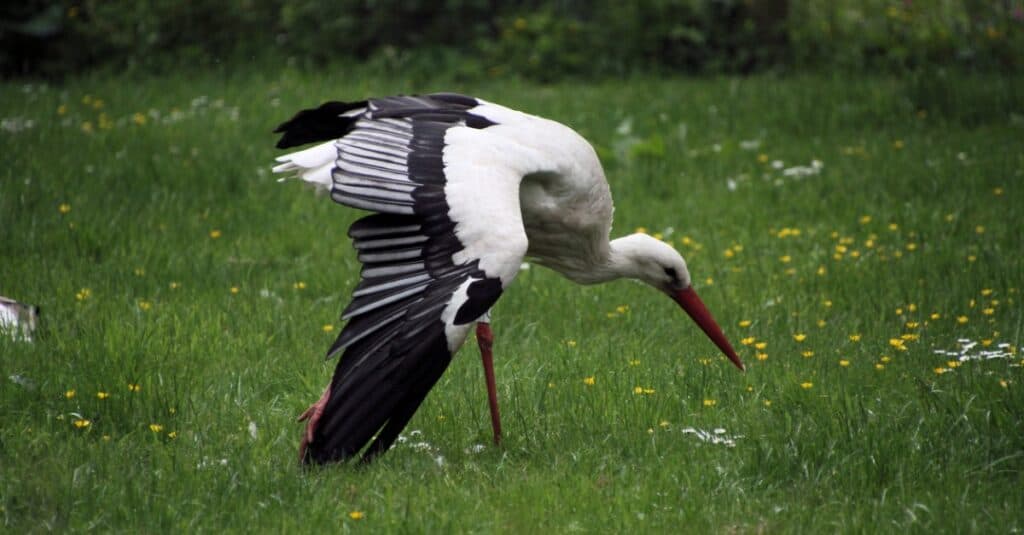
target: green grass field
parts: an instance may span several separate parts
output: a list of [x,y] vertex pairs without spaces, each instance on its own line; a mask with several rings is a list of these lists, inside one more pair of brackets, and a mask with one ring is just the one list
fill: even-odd
[[[54,85],[1,82],[0,294],[43,308],[34,343],[0,339],[0,525],[10,532],[84,530],[135,532],[205,531],[608,532],[642,529],[680,532],[1020,532],[1024,527],[1023,225],[1024,213],[1024,84],[1020,78],[983,77],[634,79],[541,86],[501,81],[468,83],[363,75],[336,68],[327,74],[290,70],[192,74],[140,79],[93,75]],[[745,374],[734,369],[671,301],[634,282],[581,288],[538,266],[523,272],[494,310],[496,366],[505,427],[504,447],[491,447],[485,388],[475,345],[470,340],[405,431],[406,440],[370,467],[334,466],[303,471],[296,463],[300,412],[318,397],[335,364],[322,360],[359,272],[344,231],[360,214],[270,175],[276,123],[323,100],[440,90],[462,91],[571,124],[599,148],[616,201],[616,236],[642,227],[676,246],[687,259],[697,288],[749,367]]]

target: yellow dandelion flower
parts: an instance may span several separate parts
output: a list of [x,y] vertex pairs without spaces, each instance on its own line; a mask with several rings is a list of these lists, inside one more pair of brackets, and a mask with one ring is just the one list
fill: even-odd
[[822,302],[822,304],[827,308],[831,308],[833,305],[833,301],[828,299],[827,299]]
[[1003,388],[1008,388],[1009,383],[1008,382],[1007,380],[1001,378],[999,381],[1000,386]]
[[567,346],[572,348],[577,346],[577,341],[572,339],[570,339],[565,342]]
[[858,342],[861,340],[862,336],[861,334],[857,333],[848,336],[849,340],[853,342]]
[[759,350],[764,350],[767,346],[767,342],[759,342],[754,344],[754,347]]
[[978,234],[984,234],[986,230],[985,226],[981,225],[977,225],[975,228],[975,232]]
[[769,157],[767,154],[763,153],[759,153],[757,157],[757,161],[760,163],[766,163],[769,161]]
[[655,389],[651,388],[644,388],[642,392],[643,392],[644,395],[651,395],[655,393],[656,392]]
[[82,288],[77,292],[75,296],[77,301],[82,301],[86,300],[90,298],[92,294],[91,290],[88,288]]
[[143,300],[139,300],[137,304],[139,309],[143,311],[148,311],[151,309],[152,305],[150,302]]
[[596,381],[594,376],[588,376],[590,377],[586,377],[583,379],[583,383],[588,386],[592,386],[595,385]]
[[942,367],[937,367],[933,369],[934,373],[940,375],[946,373],[950,371],[948,368]]
[[636,233],[643,234],[647,234],[648,232],[648,230],[644,227],[638,227],[633,231]]
[[964,324],[968,323],[969,319],[967,316],[960,315],[962,316],[958,316],[956,320],[958,324]]
[[714,399],[704,399],[703,402],[703,406],[708,407],[713,407],[717,405],[717,401]]
[[94,128],[92,122],[88,121],[86,121],[82,123],[80,128],[83,133],[90,134],[94,131]]
[[768,355],[765,353],[760,352],[756,353],[756,359],[759,361],[764,361],[768,359]]
[[806,350],[802,352],[802,356],[805,358],[810,358],[814,356],[814,351],[808,350]]
[[809,389],[813,388],[813,383],[808,381],[807,381],[800,383],[800,387],[803,389]]
[[738,322],[738,326],[742,328],[746,328],[750,326],[752,324],[751,320],[742,320]]
[[[348,515],[350,519],[355,520],[360,520],[364,518],[365,516],[363,512],[361,511],[351,511]],[[523,19],[519,19],[517,20],[521,20]],[[524,24],[525,26],[525,21]]]
[[218,229],[214,229],[209,232],[209,237],[212,239],[217,239],[221,237],[222,235],[222,231]]
[[616,312],[620,314],[624,314],[629,311],[629,309],[628,305],[621,305],[617,307],[616,308]]
[[636,395],[642,394],[643,390],[644,389],[640,386],[635,386],[633,392],[634,390],[634,394],[638,394]]
[[876,363],[874,367],[875,367],[875,369],[880,371],[885,369],[885,365],[881,363]]
[[334,328],[333,324],[326,324],[322,326],[322,330],[326,333],[333,332]]
[[985,288],[980,291],[981,295],[987,297],[993,294],[993,290],[989,288]]
[[765,399],[763,402],[766,407],[770,407],[772,403],[772,401],[768,399]]
[[792,259],[790,255],[784,255],[778,258],[781,263],[787,263],[791,262]]
[[137,125],[141,126],[146,124],[147,120],[146,116],[139,112],[135,112],[132,117],[132,121]]
[[72,422],[75,427],[80,429],[89,427],[91,425],[91,421],[87,419],[77,418]]
[[827,270],[825,266],[820,264],[816,271],[817,276],[823,276],[827,274]]
[[793,335],[793,339],[797,342],[799,343],[803,342],[806,338],[806,335],[802,333],[797,333]]
[[72,389],[68,389],[64,394],[67,399],[71,399],[75,397],[76,395],[76,390]]
[[662,420],[659,422],[659,426],[663,428],[665,428],[669,427],[670,424],[671,423],[666,420]]
[[892,142],[892,146],[894,150],[899,150],[903,149],[905,145],[903,140],[899,139],[897,139]]
[[745,337],[747,338],[743,338],[740,340],[742,345],[749,345],[753,344],[756,340],[755,337]]
[[846,359],[840,359],[839,361],[839,365],[842,367],[847,367],[850,365],[850,361]]
[[818,319],[820,320],[817,320],[816,324],[818,328],[824,328],[827,324],[826,320],[822,319]]
[[237,294],[240,292],[240,288],[237,286],[232,286],[230,289],[230,293],[233,294]]
[[723,256],[728,259],[732,258],[736,255],[732,249],[727,249],[723,252]]
[[168,438],[172,439],[172,440],[177,438],[178,434],[177,431],[172,431],[167,434]]
[[293,284],[293,288],[297,290],[302,290],[306,288],[307,286],[305,282],[303,281],[298,281]]
[[1004,192],[1004,188],[1002,187],[995,187],[993,190],[993,194],[997,196],[1001,196]]
[[905,333],[900,336],[901,339],[907,341],[915,341],[919,339],[920,335],[913,333]]
[[71,205],[67,203],[61,203],[58,208],[59,212],[62,214],[66,214],[70,212],[71,210]]
[[858,220],[860,224],[864,225],[869,223],[872,221],[872,217],[869,215],[862,215]]
[[993,308],[986,308],[982,310],[982,313],[985,315],[993,315],[995,311],[995,309]]
[[880,361],[883,363],[888,363],[892,360],[891,357],[887,356],[888,355],[883,355],[880,357]]
[[180,288],[180,283],[176,281],[169,282],[169,286],[171,290],[175,290]]
[[931,320],[937,320],[941,318],[941,314],[936,312],[934,313],[933,313],[929,316]]
[[163,425],[156,423],[150,423],[149,428],[152,432],[157,433],[161,432],[163,429]]
[[98,399],[103,400],[109,398],[110,394],[108,392],[100,391],[101,392],[97,392],[96,396]]
[[706,277],[705,284],[709,286],[710,286],[714,284],[714,281],[712,277],[708,277],[707,279]]
[[900,351],[906,351],[907,349],[904,344],[905,344],[904,340],[897,338],[891,338],[888,342],[890,346]]
[[627,363],[631,366],[637,366],[640,364],[640,360],[638,359],[632,359]]
[[982,339],[981,341],[981,345],[984,347],[990,347],[993,341],[992,339]]
[[911,321],[905,323],[906,328],[911,329],[915,329],[919,326],[919,322]]
[[130,392],[132,392],[137,393],[141,391],[141,385],[137,383],[128,383],[127,387]]

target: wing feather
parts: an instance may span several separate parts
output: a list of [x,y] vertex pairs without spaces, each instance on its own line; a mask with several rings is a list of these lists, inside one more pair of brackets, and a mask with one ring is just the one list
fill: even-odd
[[[472,112],[482,101],[454,93],[424,96],[371,99],[358,106],[341,104],[297,117],[311,119],[327,117],[328,126],[305,124],[302,132],[290,136],[284,124],[281,128],[288,140],[307,139],[315,132],[336,132],[341,124],[347,129],[333,141],[334,152],[321,148],[298,159],[282,157],[279,170],[306,173],[304,164],[330,168],[332,200],[345,205],[377,212],[353,223],[348,233],[362,265],[361,279],[341,317],[347,322],[328,352],[328,357],[341,353],[331,384],[329,400],[307,450],[307,461],[324,462],[348,459],[365,449],[364,461],[387,450],[446,368],[474,321],[490,309],[514,276],[526,248],[516,191],[523,171],[503,162],[494,162],[493,174],[476,177],[477,167],[460,168],[459,161],[446,161],[452,148],[447,140],[450,129],[467,129],[483,132],[496,123]],[[505,203],[494,215],[472,210],[462,219],[454,218],[448,194],[474,188],[485,191],[493,187],[496,198],[489,203]],[[494,243],[473,246],[475,256],[467,256],[466,227],[495,226]],[[338,119],[329,117],[331,109],[343,111]],[[495,141],[485,136],[478,138],[486,145]],[[492,265],[480,265],[485,256]]]

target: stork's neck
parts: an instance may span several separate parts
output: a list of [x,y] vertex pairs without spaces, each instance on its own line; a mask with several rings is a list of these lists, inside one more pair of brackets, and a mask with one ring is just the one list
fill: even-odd
[[595,284],[613,281],[622,278],[635,278],[637,270],[633,252],[626,238],[620,238],[609,242],[605,241],[605,247],[592,247],[583,263],[578,261],[582,258],[561,258],[562,262],[554,262],[549,266],[564,274],[569,279],[582,284]]

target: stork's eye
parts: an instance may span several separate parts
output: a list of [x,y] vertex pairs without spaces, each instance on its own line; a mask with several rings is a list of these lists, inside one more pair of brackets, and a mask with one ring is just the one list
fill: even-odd
[[665,267],[664,271],[669,278],[674,282],[678,282],[679,278],[677,273],[675,269],[670,267]]

